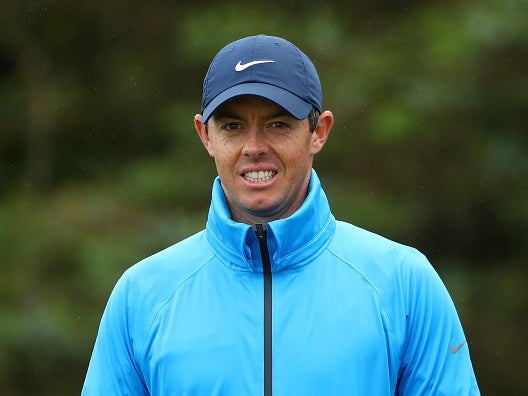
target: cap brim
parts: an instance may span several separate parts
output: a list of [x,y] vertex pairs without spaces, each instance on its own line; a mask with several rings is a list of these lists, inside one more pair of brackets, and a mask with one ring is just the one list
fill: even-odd
[[272,85],[261,83],[243,83],[229,88],[218,95],[204,108],[202,114],[204,123],[208,121],[213,112],[223,103],[235,97],[245,95],[253,95],[265,98],[274,102],[278,105],[282,107],[290,113],[297,119],[301,120],[307,117],[314,106],[288,91],[282,88]]

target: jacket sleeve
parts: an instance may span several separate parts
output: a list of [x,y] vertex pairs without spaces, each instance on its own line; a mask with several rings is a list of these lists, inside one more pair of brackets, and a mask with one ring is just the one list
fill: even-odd
[[130,327],[131,315],[128,308],[129,304],[129,283],[124,275],[118,282],[112,292],[102,317],[98,333],[82,391],[82,396],[108,395],[148,395],[149,393],[146,388],[133,352],[133,341],[130,334]]
[[453,302],[440,278],[431,265],[419,252],[411,256],[404,267],[403,286],[406,316],[405,331],[405,342],[397,388],[397,395],[455,395],[459,396],[480,395],[473,370],[466,338]]

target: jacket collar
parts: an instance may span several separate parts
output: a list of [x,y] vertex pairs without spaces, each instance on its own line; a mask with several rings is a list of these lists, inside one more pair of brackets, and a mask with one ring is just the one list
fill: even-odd
[[[316,172],[312,170],[308,193],[307,197],[299,209],[289,217],[270,222],[267,227],[268,245],[273,273],[307,264],[319,255],[328,244],[335,230],[335,219],[330,210],[329,204]],[[258,243],[253,227],[244,223],[238,223],[232,220],[220,180],[217,176],[213,184],[212,197],[206,228],[207,238],[215,253],[223,263],[232,268],[243,271],[262,272],[262,268]]]

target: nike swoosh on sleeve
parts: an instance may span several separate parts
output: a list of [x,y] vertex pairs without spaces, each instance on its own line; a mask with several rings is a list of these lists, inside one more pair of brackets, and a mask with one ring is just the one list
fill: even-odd
[[464,341],[456,346],[455,347],[452,343],[450,346],[450,352],[453,354],[459,353],[457,352],[465,345],[466,341],[464,339]]

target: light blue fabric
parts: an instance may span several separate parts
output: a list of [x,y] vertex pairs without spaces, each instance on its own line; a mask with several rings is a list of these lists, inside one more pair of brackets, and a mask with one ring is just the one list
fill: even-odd
[[[316,173],[312,171],[309,195],[301,207],[291,217],[268,223],[268,235],[273,274],[273,394],[278,395],[479,395],[466,341],[454,354],[465,338],[456,310],[442,282],[425,257],[417,251],[351,225],[334,219]],[[220,181],[216,178],[207,225],[205,230],[137,264],[126,271],[113,290],[104,313],[83,388],[83,395],[257,395],[263,393],[263,277],[257,240],[252,227],[231,221]]]

